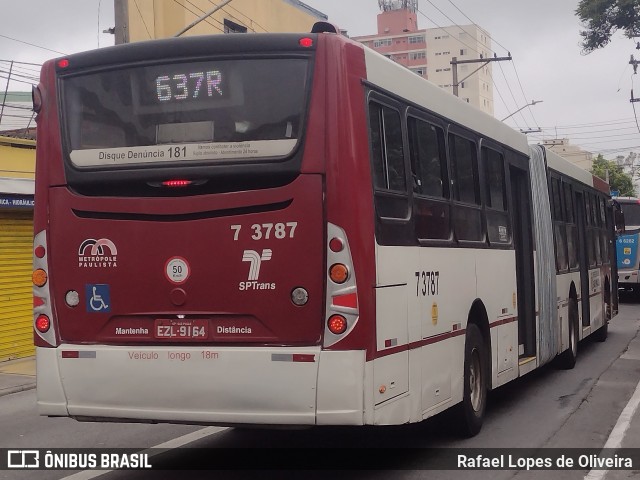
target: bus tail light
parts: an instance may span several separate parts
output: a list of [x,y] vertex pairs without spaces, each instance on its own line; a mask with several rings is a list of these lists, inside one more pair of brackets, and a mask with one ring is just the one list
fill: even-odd
[[176,188],[182,187],[186,187],[191,185],[194,183],[190,180],[182,179],[176,179],[172,180],[163,181],[161,186],[168,187]]
[[40,269],[35,269],[32,274],[32,278],[33,284],[37,287],[43,287],[47,282],[47,275],[45,271],[46,270]]
[[346,265],[338,263],[331,266],[329,271],[329,275],[331,279],[334,283],[341,284],[345,283],[348,279],[349,271]]
[[353,329],[359,319],[358,299],[355,270],[346,232],[341,228],[328,222],[327,229],[327,244],[326,311],[326,317],[323,347],[330,347],[348,335]]
[[347,321],[345,317],[341,315],[336,314],[331,316],[328,320],[327,325],[330,332],[336,335],[341,335],[346,331],[347,327]]
[[329,247],[332,252],[337,253],[341,252],[344,248],[344,244],[343,240],[337,237],[333,237],[329,242]]
[[35,325],[37,330],[42,333],[45,333],[49,330],[50,326],[50,320],[46,315],[42,314],[36,318]]
[[304,37],[299,40],[299,45],[306,48],[309,48],[313,46],[313,39],[308,37]]
[[50,282],[48,276],[48,252],[46,231],[41,231],[35,235],[34,239],[33,258],[33,272],[32,276],[33,284],[33,325],[35,336],[34,340],[37,347],[53,347],[57,346],[56,340],[55,323],[53,315],[50,287]]

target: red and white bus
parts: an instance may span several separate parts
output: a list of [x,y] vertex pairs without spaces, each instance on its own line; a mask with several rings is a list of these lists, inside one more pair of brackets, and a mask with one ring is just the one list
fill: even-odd
[[45,63],[33,100],[38,115],[34,255],[34,315],[39,413],[91,421],[110,420],[238,425],[381,425],[417,422],[457,405],[468,435],[480,430],[488,392],[558,357],[569,368],[575,363],[578,341],[594,333],[603,340],[615,305],[612,220],[607,185],[541,147],[528,147],[526,137],[364,46],[321,27],[313,34],[222,35],[143,42],[76,54]]

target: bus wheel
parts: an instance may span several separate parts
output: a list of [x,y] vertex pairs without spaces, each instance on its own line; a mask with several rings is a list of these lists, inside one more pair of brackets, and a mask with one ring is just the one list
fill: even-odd
[[606,341],[608,334],[608,324],[611,317],[611,306],[609,290],[607,284],[607,290],[605,291],[604,320],[604,325],[597,330],[594,334],[593,338],[598,342],[602,342]]
[[561,369],[573,369],[576,363],[578,344],[578,306],[576,298],[571,298],[569,305],[569,348],[558,357],[558,363]]
[[474,324],[469,324],[466,332],[464,366],[463,400],[461,404],[461,432],[464,436],[469,437],[476,435],[481,429],[484,417],[487,398],[488,370],[487,365],[487,356],[484,341],[479,328]]
[[594,334],[594,340],[599,341],[597,342],[602,342],[606,341],[608,334],[608,322],[609,321],[605,320],[605,324],[597,330]]

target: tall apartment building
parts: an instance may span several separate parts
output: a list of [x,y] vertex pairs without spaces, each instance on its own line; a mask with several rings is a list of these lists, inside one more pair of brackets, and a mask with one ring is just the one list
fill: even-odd
[[[491,48],[491,40],[489,34],[477,25],[451,26],[440,28],[418,29],[417,14],[417,0],[379,0],[382,11],[377,17],[377,34],[353,38],[358,41],[406,67],[441,87],[453,93],[453,67],[450,63],[454,56],[460,61],[482,58],[488,58]],[[472,75],[469,75],[483,64],[474,63],[458,65],[459,92],[458,96],[487,113],[494,114],[492,70],[490,62]]]

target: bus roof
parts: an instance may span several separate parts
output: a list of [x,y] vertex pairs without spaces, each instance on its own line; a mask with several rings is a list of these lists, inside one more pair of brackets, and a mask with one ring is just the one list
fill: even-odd
[[615,199],[618,203],[625,204],[640,203],[640,199],[635,197],[615,197]]
[[[58,71],[66,73],[96,67],[132,63],[140,61],[159,62],[169,59],[174,60],[178,58],[185,61],[215,54],[236,54],[285,51],[290,52],[307,52],[315,50],[317,34],[304,33],[262,34],[251,34],[232,35],[207,35],[151,40],[119,45],[76,53],[55,59]],[[313,46],[300,46],[300,38],[308,37],[314,39]],[[61,69],[58,65],[58,61],[64,58],[69,60],[68,66]]]
[[488,114],[458,98],[429,81],[371,49],[360,44],[364,50],[367,70],[367,78],[371,83],[412,102],[439,115],[443,116],[455,122],[525,154],[529,155],[528,144],[526,136]]
[[608,183],[604,180],[581,168],[549,149],[545,148],[547,164],[549,168],[575,179],[587,185],[591,186],[604,193],[610,194],[610,188]]

